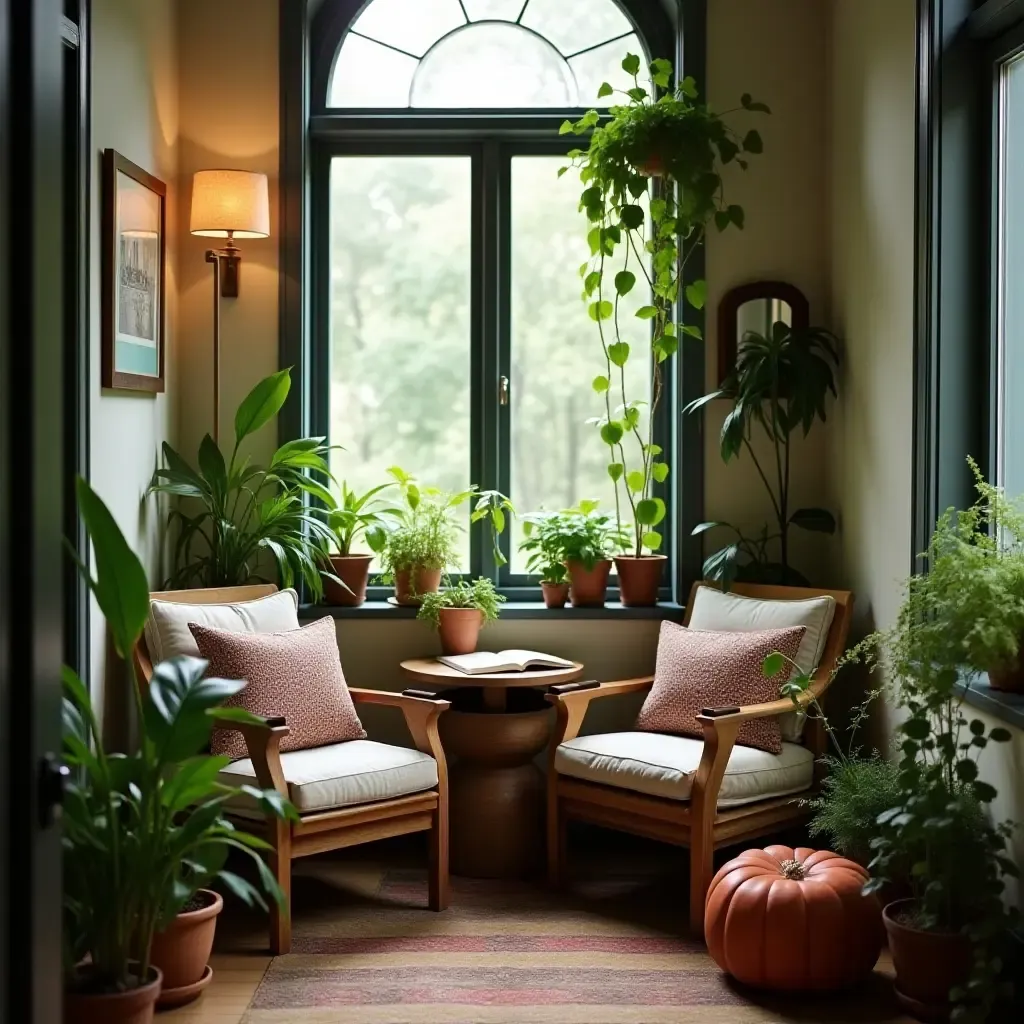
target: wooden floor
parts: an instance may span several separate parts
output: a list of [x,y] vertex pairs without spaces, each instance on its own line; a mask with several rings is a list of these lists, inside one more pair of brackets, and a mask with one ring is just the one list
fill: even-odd
[[[384,1007],[294,1006],[286,1012],[248,1011],[266,972],[273,962],[266,949],[267,937],[265,921],[229,905],[220,919],[215,953],[211,961],[215,978],[201,998],[193,1004],[158,1014],[157,1024],[249,1024],[250,1020],[286,1021],[290,1024],[358,1024],[385,1019]],[[639,1006],[617,1010],[613,1016],[599,1015],[611,1024],[648,1024],[669,1019],[675,1024],[824,1024],[821,1008],[790,1001],[783,1005],[772,999],[743,999],[729,1006],[698,1006],[674,1009]],[[342,877],[363,893],[377,890],[397,865],[408,864],[407,850],[386,843],[333,855],[299,862],[299,871],[330,872],[332,878]],[[844,997],[828,1005],[827,1020],[848,1024],[903,1024],[907,1019],[894,1011],[884,974],[891,974],[891,962],[885,953],[872,983],[880,998],[848,1000]],[[429,1020],[429,1024],[469,1024],[520,1019],[507,1016],[510,1007],[452,1007],[444,1020]],[[295,915],[300,931],[304,922],[332,920],[333,909],[310,904]],[[581,1021],[593,1023],[592,1007],[578,1006],[564,1017],[564,1024]],[[411,1007],[401,1021],[422,1024],[429,1019],[421,1015],[430,1007]],[[708,959],[708,970],[718,971]],[[399,1019],[385,1013],[390,1023]],[[282,961],[304,959],[295,955]]]

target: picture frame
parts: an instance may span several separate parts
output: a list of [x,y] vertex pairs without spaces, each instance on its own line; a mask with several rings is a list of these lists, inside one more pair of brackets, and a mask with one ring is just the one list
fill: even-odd
[[166,184],[110,148],[103,155],[102,263],[102,323],[101,382],[103,388],[162,393],[165,389],[166,258]]

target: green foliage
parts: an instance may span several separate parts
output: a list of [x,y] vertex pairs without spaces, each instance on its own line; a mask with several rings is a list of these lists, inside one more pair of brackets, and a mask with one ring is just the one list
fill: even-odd
[[274,454],[268,467],[258,466],[238,454],[242,441],[277,416],[290,390],[290,369],[285,369],[259,382],[239,406],[235,418],[235,442],[228,461],[210,435],[203,436],[197,458],[198,469],[193,467],[165,441],[163,448],[165,467],[157,469],[148,490],[198,502],[201,510],[192,514],[179,507],[172,510],[168,521],[177,528],[172,573],[166,584],[169,588],[236,586],[258,579],[258,561],[265,552],[274,558],[282,586],[291,586],[301,578],[317,600],[322,592],[321,570],[334,539],[331,529],[306,505],[306,495],[329,504],[333,500],[325,484],[330,478],[326,457],[329,450],[322,438],[304,438],[284,443]]
[[417,615],[418,619],[429,622],[436,630],[440,624],[440,610],[447,608],[476,609],[482,613],[482,625],[498,620],[500,605],[506,598],[498,594],[492,581],[485,578],[478,578],[473,581],[461,581],[437,592],[423,595]]
[[868,661],[882,661],[889,675],[894,699],[905,715],[899,727],[899,800],[878,818],[878,835],[873,839],[872,889],[892,879],[908,863],[917,907],[916,926],[929,930],[962,932],[973,946],[972,972],[965,988],[953,990],[954,1021],[986,1021],[999,991],[1000,962],[996,952],[1007,930],[1017,923],[1018,913],[1003,903],[1005,877],[1017,877],[1018,869],[1006,853],[1013,826],[1008,822],[992,822],[988,809],[998,792],[982,776],[978,757],[990,744],[1010,741],[1009,730],[966,717],[961,687],[975,672],[1016,658],[1024,624],[1024,579],[1022,575],[1024,524],[1020,501],[1009,501],[1000,490],[986,484],[972,460],[979,497],[973,508],[959,512],[950,509],[940,517],[927,552],[929,571],[911,577],[895,627],[868,638]]
[[341,485],[341,499],[332,501],[328,508],[328,527],[333,531],[335,544],[338,554],[345,556],[352,554],[353,543],[362,535],[371,551],[378,554],[382,551],[387,541],[387,526],[403,510],[378,497],[381,493],[398,485],[396,481],[374,487],[360,495],[350,488],[344,481]]
[[[806,437],[817,419],[825,423],[827,394],[836,395],[834,372],[839,360],[839,341],[822,327],[796,331],[779,321],[766,336],[749,331],[741,341],[736,365],[722,387],[688,404],[683,413],[694,414],[720,399],[733,403],[721,429],[720,450],[724,463],[747,451],[769,495],[776,521],[755,537],[747,537],[734,525],[724,522],[701,523],[693,530],[694,535],[722,527],[734,534],[732,542],[710,556],[704,564],[704,577],[727,586],[734,580],[802,585],[808,582],[789,565],[789,529],[793,526],[813,532],[834,533],[835,521],[831,513],[822,508],[804,508],[790,512],[791,437],[798,429]],[[752,441],[755,428],[759,428],[771,445],[775,467],[765,469],[755,451]],[[777,545],[781,555],[776,562],[769,553]]]
[[[264,889],[278,901],[284,897],[260,854],[266,843],[237,829],[223,816],[224,803],[239,791],[216,782],[229,758],[205,755],[216,718],[258,722],[239,708],[224,709],[220,706],[246,683],[205,677],[206,661],[181,656],[156,666],[149,686],[141,693],[131,672],[140,742],[137,753],[117,754],[105,749],[88,691],[72,669],[63,669],[64,761],[74,769],[64,801],[63,842],[66,970],[70,987],[79,982],[83,958],[88,957],[89,984],[98,991],[124,991],[148,977],[150,943],[154,932],[166,926],[198,889],[216,879],[250,905],[266,906],[259,889],[224,867],[229,850],[236,849],[254,860]],[[87,578],[121,650],[128,655],[140,637],[149,608],[144,571],[103,504],[83,480],[76,481],[80,508],[95,552],[96,576]],[[240,787],[271,816],[295,817],[295,810],[275,792]]]
[[[623,495],[633,514],[633,547],[637,556],[662,545],[654,486],[665,482],[670,468],[653,446],[653,427],[665,384],[665,364],[679,349],[680,333],[701,342],[701,331],[692,324],[677,330],[674,307],[682,296],[695,312],[704,308],[707,290],[704,280],[686,280],[686,265],[703,241],[706,228],[713,221],[719,230],[744,226],[743,208],[726,203],[721,169],[733,161],[746,170],[748,155],[762,152],[763,144],[756,130],[739,137],[719,114],[697,101],[695,82],[688,77],[673,88],[673,65],[659,58],[649,66],[650,85],[639,84],[640,57],[628,53],[621,66],[635,80],[622,105],[610,107],[610,119],[604,123],[596,110],[588,111],[579,121],[562,123],[561,134],[589,135],[589,148],[569,153],[584,186],[579,205],[588,218],[591,259],[583,268],[584,298],[590,318],[596,322],[605,361],[604,373],[594,381],[594,389],[605,396],[604,416],[592,420],[610,451],[610,464],[625,471],[610,471],[615,493],[617,522],[621,523]],[[635,287],[640,273],[651,295],[651,304],[638,310],[636,316],[650,323],[650,349],[642,355],[650,360],[649,402],[646,426],[641,423],[640,407],[647,402],[628,397],[625,367],[634,356],[621,334],[620,303]],[[768,108],[746,96],[742,105],[746,111],[768,113]],[[662,178],[660,187],[651,183],[651,172]],[[611,95],[611,87],[603,85],[601,95]]]
[[498,540],[515,510],[509,499],[498,491],[491,490],[481,491],[475,485],[454,495],[432,487],[421,487],[413,476],[396,466],[388,470],[402,491],[404,507],[394,511],[393,521],[386,526],[387,536],[381,550],[384,580],[391,582],[396,572],[418,567],[446,570],[457,558],[456,539],[460,528],[454,517],[455,511],[467,503],[471,503],[470,524],[484,522],[489,526],[493,553],[497,564],[505,564]]
[[597,511],[599,502],[584,500],[575,508],[559,512],[544,512],[523,516],[525,539],[519,549],[529,554],[528,567],[529,572],[540,572],[544,582],[562,582],[566,578],[565,565],[571,561],[581,562],[587,569],[592,569],[597,561],[607,558],[624,549],[630,542],[629,533],[610,515]]

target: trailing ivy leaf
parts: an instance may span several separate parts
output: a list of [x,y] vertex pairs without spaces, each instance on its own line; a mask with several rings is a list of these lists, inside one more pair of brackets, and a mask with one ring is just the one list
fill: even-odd
[[753,112],[759,112],[769,114],[771,113],[770,107],[763,103],[754,101],[750,93],[745,93],[741,98],[741,105],[747,110]]
[[634,87],[627,90],[627,95],[634,101],[639,103],[648,98],[648,94],[647,90],[641,87]]
[[587,274],[584,283],[584,289],[587,296],[591,295],[598,287],[601,283],[603,275],[600,270],[594,270]]
[[621,64],[622,69],[628,74],[632,76],[638,75],[641,64],[639,56],[628,52]]
[[571,134],[575,132],[575,128],[572,122],[568,120],[564,120],[559,128],[559,135]]
[[660,462],[655,462],[652,467],[652,475],[655,481],[662,484],[668,477],[671,470],[666,463]]
[[640,421],[640,410],[635,406],[630,406],[624,410],[624,414],[623,418],[627,429],[636,429]]
[[638,199],[644,195],[648,188],[648,179],[642,175],[636,174],[629,177],[627,184],[627,190],[634,199]]
[[560,178],[568,171],[570,170],[570,166],[563,166],[558,169],[557,173],[557,177]]
[[656,444],[645,444],[643,447],[645,454],[652,456],[660,456],[663,452],[663,448]]
[[699,280],[687,285],[685,292],[688,302],[696,309],[703,309],[706,303],[707,291],[706,281]]
[[655,531],[648,531],[643,533],[641,538],[642,544],[652,552],[658,551],[662,545],[663,539],[661,534]]
[[730,219],[738,228],[743,229],[745,224],[745,213],[743,207],[733,204],[728,207],[728,215]]
[[703,340],[703,333],[700,328],[695,325],[685,324],[680,327],[682,333],[699,340]]
[[634,205],[623,206],[620,212],[620,219],[623,225],[629,229],[633,230],[637,230],[644,224],[645,216],[641,207]]
[[644,472],[637,470],[629,472],[626,476],[626,482],[630,491],[634,493],[642,493],[646,485],[646,478]]
[[790,518],[790,524],[812,532],[817,532],[829,534],[834,534],[836,529],[836,523],[834,518],[828,510],[820,508],[803,508],[794,512]]
[[600,435],[603,441],[609,446],[613,446],[619,443],[622,439],[624,431],[622,425],[616,421],[612,421],[603,425],[600,431]]
[[613,94],[614,90],[610,83],[604,81],[600,86],[597,95],[599,99]]
[[652,305],[646,305],[638,309],[635,314],[636,317],[642,319],[654,319],[658,314],[658,309]]
[[614,483],[622,478],[624,471],[624,467],[622,463],[612,463],[607,466],[608,474]]
[[614,365],[620,368],[624,366],[628,360],[630,352],[630,346],[625,342],[617,342],[608,346],[608,354],[609,358]]
[[663,336],[653,341],[652,348],[656,355],[658,363],[661,363],[677,353],[678,348],[678,341],[675,337],[669,336]]
[[604,393],[609,390],[610,384],[609,378],[603,375],[596,376],[592,383],[593,390],[598,393]]
[[[601,229],[595,226],[588,234],[587,238],[591,255],[594,256],[599,252],[601,244]],[[583,267],[586,268],[589,264],[584,264]]]
[[614,280],[616,291],[619,296],[623,296],[629,293],[633,288],[636,282],[636,278],[634,274],[626,270],[617,273]]
[[596,322],[606,320],[612,317],[614,310],[612,302],[605,300],[598,302],[594,302],[589,305],[588,312],[590,318]]
[[650,212],[652,219],[656,222],[660,222],[664,217],[667,211],[667,202],[662,198],[654,198],[650,204]]
[[740,147],[730,138],[724,136],[717,140],[716,144],[723,164],[729,164],[740,154]]
[[784,656],[778,652],[773,652],[766,656],[762,663],[762,674],[766,679],[770,679],[780,673],[784,668],[786,664]]
[[758,130],[751,129],[744,138],[743,143],[744,150],[750,153],[759,154],[763,152],[763,142]]
[[698,91],[695,79],[691,76],[686,76],[679,85],[678,91],[683,95],[690,99],[696,99],[698,95]]
[[728,210],[720,210],[716,212],[714,217],[716,226],[720,232],[726,230],[732,223]]

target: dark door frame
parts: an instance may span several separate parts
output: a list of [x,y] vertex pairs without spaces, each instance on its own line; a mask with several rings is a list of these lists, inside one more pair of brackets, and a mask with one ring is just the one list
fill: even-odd
[[0,838],[3,850],[2,963],[0,981],[0,1019],[29,1024],[50,1024],[61,1019],[61,845],[43,765],[60,752],[62,629],[63,390],[61,369],[63,356],[63,78],[61,44],[62,0],[0,0],[0,225],[6,233],[0,242],[0,587]]

